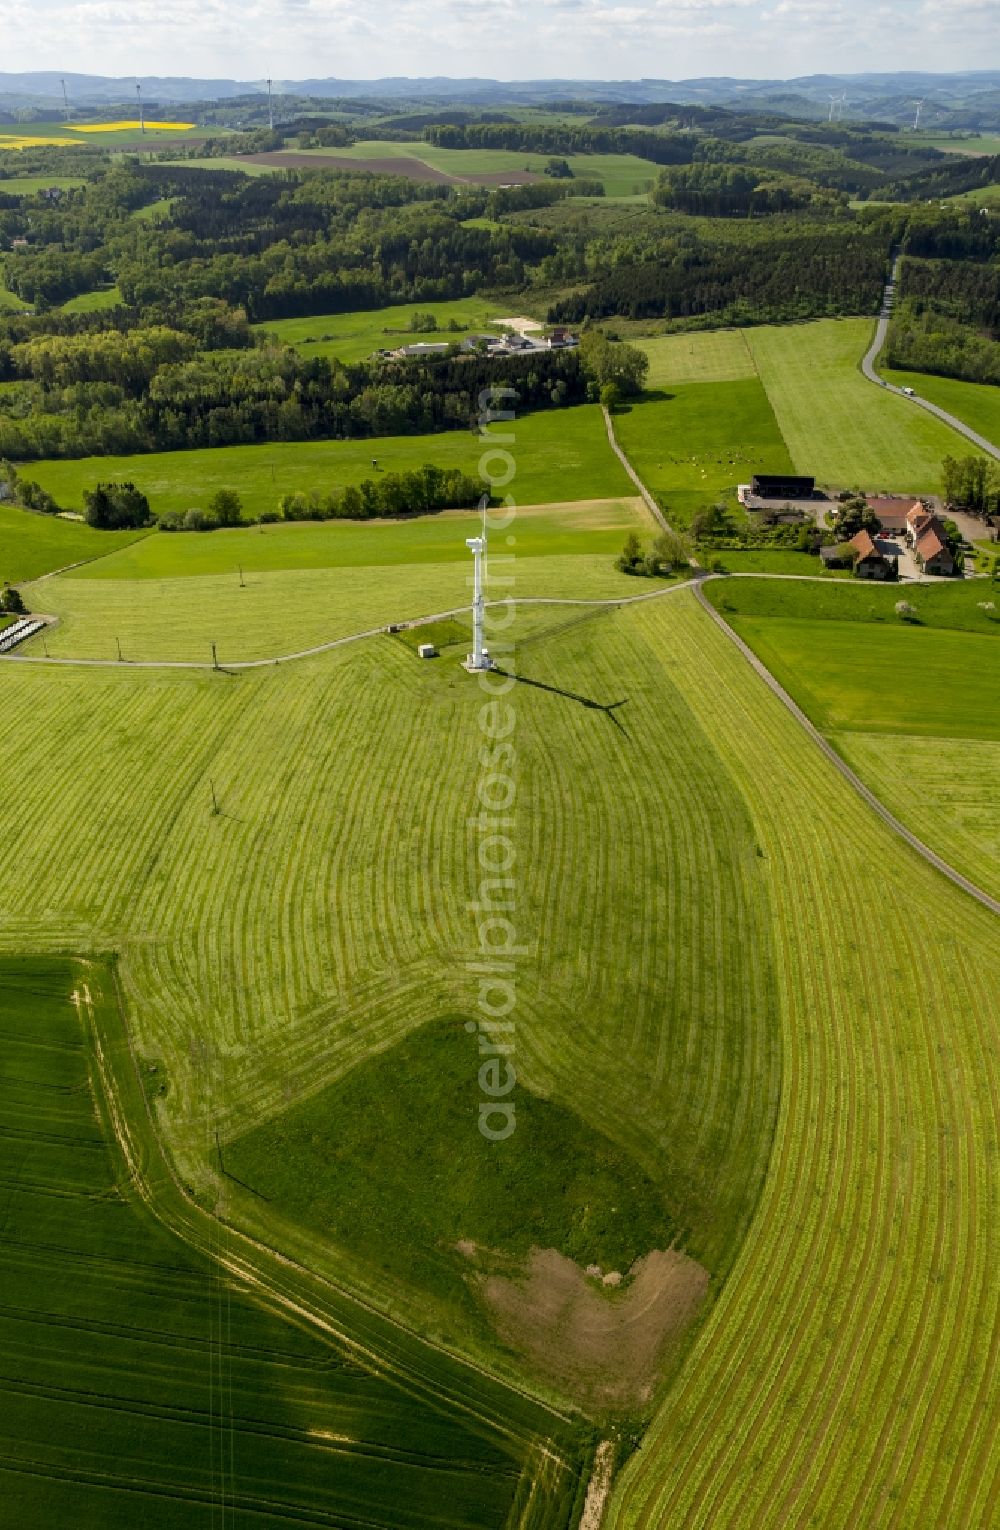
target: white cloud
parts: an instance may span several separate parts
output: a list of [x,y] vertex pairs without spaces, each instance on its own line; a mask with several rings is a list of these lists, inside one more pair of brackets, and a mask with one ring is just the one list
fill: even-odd
[[969,67],[980,59],[998,8],[997,0],[891,0],[873,5],[862,0],[383,0],[375,10],[368,0],[154,0],[3,0],[3,70],[48,69],[111,74],[185,74],[199,77],[374,78],[383,75],[473,75],[504,78],[682,77],[701,74],[786,76],[814,72]]

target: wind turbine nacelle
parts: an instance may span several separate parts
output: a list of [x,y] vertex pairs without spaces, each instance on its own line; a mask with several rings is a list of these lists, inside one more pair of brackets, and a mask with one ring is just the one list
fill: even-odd
[[466,539],[467,548],[475,555],[480,555],[486,551],[486,539],[479,537]]

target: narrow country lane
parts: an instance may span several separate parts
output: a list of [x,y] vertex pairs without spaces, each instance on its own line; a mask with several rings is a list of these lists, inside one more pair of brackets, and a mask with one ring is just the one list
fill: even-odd
[[875,364],[884,347],[894,298],[901,257],[897,254],[894,260],[891,274],[885,289],[882,308],[871,345],[861,363],[861,369],[865,377],[874,384],[908,400],[936,416],[952,429],[965,437],[978,448],[1000,461],[1000,448],[944,409],[919,395],[912,396],[904,394],[903,389],[886,381],[877,373]]

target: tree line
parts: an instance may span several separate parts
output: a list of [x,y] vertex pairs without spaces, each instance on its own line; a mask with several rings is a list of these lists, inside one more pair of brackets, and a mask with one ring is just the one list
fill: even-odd
[[41,389],[17,400],[0,393],[0,456],[19,460],[131,453],[283,440],[346,439],[467,429],[478,419],[480,394],[493,384],[515,388],[520,412],[577,404],[599,395],[599,383],[588,375],[576,350],[537,352],[497,359],[470,352],[424,360],[370,361],[347,365],[317,357],[307,358],[279,343],[265,341],[251,351],[196,353],[160,364],[133,392],[106,382],[76,383],[64,389]]

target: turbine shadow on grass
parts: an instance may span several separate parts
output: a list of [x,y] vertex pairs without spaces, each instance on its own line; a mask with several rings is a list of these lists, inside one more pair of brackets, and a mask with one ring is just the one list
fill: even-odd
[[505,670],[499,666],[494,666],[494,672],[512,679],[516,682],[573,700],[584,707],[604,713],[624,737],[629,738],[627,731],[614,714],[616,710],[627,704],[629,697],[610,703],[601,703],[593,699],[560,687]]

